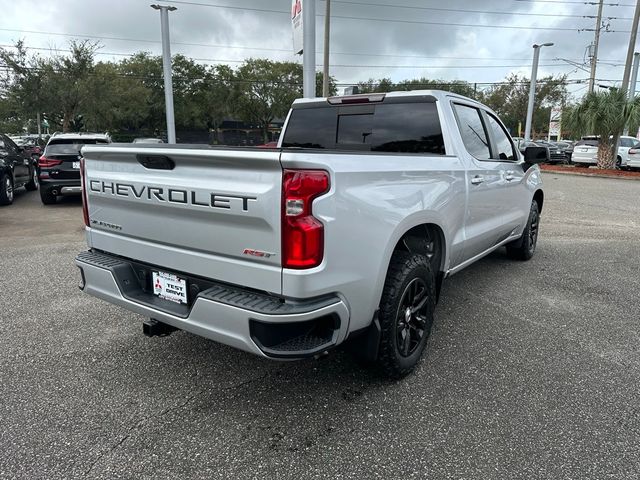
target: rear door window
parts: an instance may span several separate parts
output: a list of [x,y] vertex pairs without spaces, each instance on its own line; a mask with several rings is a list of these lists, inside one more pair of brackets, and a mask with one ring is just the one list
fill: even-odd
[[354,150],[393,153],[409,153],[445,155],[445,150],[441,127],[435,102],[407,103],[390,103],[344,106],[334,106],[330,105],[310,108],[299,108],[292,111],[282,144],[283,147],[311,148],[337,150]]
[[488,137],[486,132],[478,108],[460,104],[454,104],[458,124],[464,145],[467,150],[471,155],[480,160],[489,160],[491,156],[490,151]]

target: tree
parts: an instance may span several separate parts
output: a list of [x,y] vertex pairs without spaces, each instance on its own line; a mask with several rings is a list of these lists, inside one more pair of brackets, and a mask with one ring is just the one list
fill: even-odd
[[237,88],[236,78],[236,74],[229,66],[220,64],[210,67],[206,73],[203,98],[204,119],[208,128],[213,129],[215,136],[215,142],[218,143],[218,131],[225,118],[232,116],[237,107],[238,103],[239,88]]
[[88,82],[94,68],[94,56],[99,47],[97,43],[86,40],[80,42],[70,41],[70,56],[57,56],[46,66],[44,79],[49,81],[43,86],[56,96],[58,108],[58,114],[61,118],[63,132],[70,131],[74,119],[85,105],[90,93]]
[[[316,97],[323,97],[323,72],[316,72]],[[329,74],[329,96],[335,96],[337,93],[337,88],[335,78]]]
[[6,65],[7,69],[4,75],[0,80],[0,84],[2,103],[2,113],[1,117],[9,127],[4,127],[5,131],[21,131],[24,126],[30,123],[40,113],[47,110],[51,98],[44,86],[45,80],[43,73],[47,62],[38,56],[29,57],[22,41],[18,41],[15,45],[15,52],[0,47],[0,60]]
[[618,89],[604,91],[588,93],[580,103],[565,110],[563,117],[563,124],[575,135],[598,135],[600,139],[598,149],[598,168],[614,168],[617,157],[617,146],[621,132],[627,122],[637,124],[640,120],[640,96],[636,96],[630,100],[624,92]]
[[422,77],[418,79],[404,80],[397,85],[396,90],[406,91],[419,90],[427,90],[431,89],[448,91],[454,93],[472,98],[476,98],[476,91],[472,85],[465,81],[460,81],[456,80],[452,81],[439,80],[437,79],[433,80]]
[[237,79],[239,91],[238,112],[246,121],[255,123],[262,128],[264,141],[268,141],[268,126],[276,118],[281,118],[285,117],[294,99],[302,96],[302,65],[292,62],[278,62],[262,59],[248,59],[240,66],[237,72]]
[[152,56],[147,52],[140,52],[131,57],[123,60],[118,65],[118,74],[124,79],[123,86],[128,89],[136,89],[141,93],[142,97],[136,97],[137,101],[133,104],[139,107],[138,113],[129,110],[127,117],[130,130],[148,129],[153,132],[166,130],[164,87],[162,73],[162,60],[160,56]]
[[390,78],[385,78],[377,79],[371,78],[365,81],[362,81],[357,84],[359,93],[367,94],[368,93],[383,93],[390,92],[394,90],[394,84]]
[[[528,78],[511,73],[501,84],[493,86],[486,91],[480,100],[495,111],[513,134],[518,131],[518,124],[525,125],[530,85]],[[535,139],[535,132],[542,132],[548,129],[551,106],[562,106],[566,104],[568,96],[565,76],[555,77],[549,76],[540,79],[536,85],[536,93],[532,123],[532,135]]]

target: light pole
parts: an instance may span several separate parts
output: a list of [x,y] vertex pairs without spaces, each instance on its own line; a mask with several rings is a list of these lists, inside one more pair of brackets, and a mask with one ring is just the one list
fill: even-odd
[[315,25],[315,6],[316,0],[305,0],[302,5],[303,25],[303,94],[304,98],[316,98],[315,59],[316,34]]
[[167,139],[169,144],[174,144],[176,143],[172,83],[172,72],[170,46],[168,12],[177,10],[177,7],[152,4],[151,7],[160,11],[161,21],[162,48],[163,54],[163,67],[165,98],[166,116],[167,130]]
[[329,66],[330,32],[330,4],[331,0],[326,0],[325,11],[324,34],[324,43],[323,54],[324,58],[323,67],[323,82],[322,97],[329,97]]
[[524,136],[525,140],[531,140],[531,130],[533,111],[535,96],[535,90],[539,57],[540,47],[553,46],[555,43],[545,43],[540,45],[536,44],[533,45],[534,52],[530,85],[530,89],[529,96]]

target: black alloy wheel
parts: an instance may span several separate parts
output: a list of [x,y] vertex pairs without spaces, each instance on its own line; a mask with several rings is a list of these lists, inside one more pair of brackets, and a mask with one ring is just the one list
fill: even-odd
[[429,257],[425,254],[413,253],[398,250],[392,255],[377,316],[380,329],[380,341],[376,362],[380,372],[390,379],[399,379],[411,373],[419,363],[426,346],[433,324],[436,299],[436,282]]
[[527,248],[532,256],[535,251],[537,243],[539,226],[539,212],[536,203],[536,208],[532,208],[530,214],[528,235],[526,240],[527,244]]
[[506,245],[506,248],[508,256],[514,259],[524,261],[529,260],[533,257],[536,250],[538,236],[539,232],[540,212],[538,204],[536,200],[533,200],[531,205],[528,219],[521,237],[517,240]]
[[428,289],[425,281],[421,278],[414,278],[406,287],[403,293],[399,306],[396,318],[396,346],[400,355],[404,357],[408,357],[413,354],[421,343],[427,325],[428,293]]

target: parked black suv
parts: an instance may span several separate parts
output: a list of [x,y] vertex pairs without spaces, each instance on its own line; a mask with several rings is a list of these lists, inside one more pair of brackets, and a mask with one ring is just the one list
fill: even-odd
[[23,186],[28,190],[36,190],[38,187],[38,173],[36,163],[29,156],[25,156],[22,148],[17,146],[8,136],[0,133],[0,205],[8,205],[13,203],[15,189]]
[[84,133],[53,134],[45,148],[43,155],[39,158],[40,178],[40,194],[42,202],[47,205],[56,203],[58,196],[75,195],[81,195],[80,162],[81,155],[80,151],[84,144],[100,144],[111,143],[108,134]]

